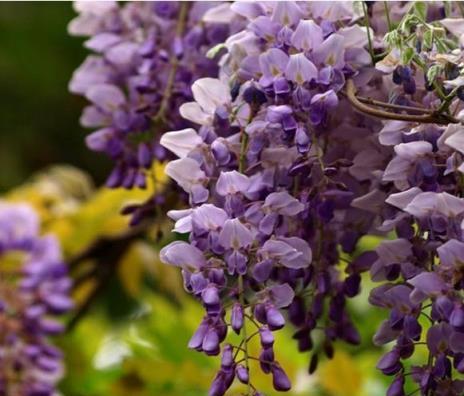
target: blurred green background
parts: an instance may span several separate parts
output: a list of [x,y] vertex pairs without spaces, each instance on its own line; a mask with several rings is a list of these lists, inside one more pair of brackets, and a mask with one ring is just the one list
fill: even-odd
[[50,164],[67,162],[90,172],[98,183],[102,181],[110,166],[103,156],[91,155],[83,143],[86,132],[80,127],[78,120],[85,100],[67,93],[67,85],[73,71],[83,60],[87,52],[82,46],[83,39],[68,36],[66,28],[74,13],[71,2],[7,2],[1,1],[0,7],[0,192],[20,183],[34,171]]
[[[0,188],[4,198],[31,203],[39,210],[45,229],[55,233],[61,240],[66,258],[72,257],[102,237],[114,236],[127,231],[127,221],[118,212],[129,202],[138,202],[147,197],[147,191],[111,191],[93,187],[101,185],[111,166],[104,157],[88,150],[84,144],[85,131],[79,125],[79,115],[86,101],[67,92],[67,85],[72,73],[88,54],[82,47],[83,40],[68,36],[66,27],[74,15],[71,3],[57,2],[0,2],[0,86],[2,91],[0,107]],[[128,251],[115,263],[110,281],[93,302],[90,309],[70,332],[61,337],[59,343],[65,352],[67,372],[61,384],[61,393],[66,396],[206,396],[209,384],[219,363],[217,358],[209,358],[187,349],[186,344],[202,317],[202,308],[183,291],[178,271],[161,265],[157,257],[160,244],[150,237],[163,231],[167,236],[170,224],[157,221],[146,239],[133,243]],[[363,344],[355,349],[337,344],[337,353],[332,361],[323,359],[316,374],[309,376],[307,372],[310,354],[298,354],[290,329],[280,332],[276,347],[277,358],[288,371],[294,384],[291,395],[320,396],[384,396],[388,382],[374,367],[382,351],[372,346],[371,337],[386,313],[369,307],[367,302],[368,288],[349,304],[363,335]],[[79,305],[86,300],[99,280],[91,277],[77,287],[74,296]],[[269,396],[274,396],[270,377],[256,371],[252,380]],[[360,250],[374,247],[378,240],[367,238]],[[89,260],[82,271],[100,266],[101,262]],[[241,395],[238,385],[227,396]],[[68,164],[76,168],[64,166],[49,168],[53,164]]]

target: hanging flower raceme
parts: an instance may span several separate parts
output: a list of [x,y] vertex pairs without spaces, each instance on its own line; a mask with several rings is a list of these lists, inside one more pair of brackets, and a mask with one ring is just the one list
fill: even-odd
[[[191,124],[178,115],[179,105],[192,100],[191,83],[198,78],[217,74],[217,66],[215,61],[206,57],[206,49],[225,40],[231,28],[216,17],[223,6],[210,2],[129,2],[125,4],[110,1],[102,3],[98,2],[79,1],[74,4],[79,14],[69,25],[70,34],[90,37],[84,45],[93,52],[75,72],[69,85],[71,92],[84,96],[91,104],[84,109],[80,123],[85,127],[98,129],[87,137],[86,142],[90,149],[105,153],[115,161],[115,166],[107,181],[108,187],[145,188],[147,177],[152,177],[151,166],[154,159],[164,160],[167,152],[158,144],[161,134],[168,130],[187,127]],[[211,22],[202,22],[203,17]]]
[[[194,101],[180,106],[180,115],[201,126],[165,133],[159,143],[179,157],[166,165],[166,172],[189,195],[190,209],[172,211],[167,214],[176,222],[174,231],[189,234],[189,240],[173,242],[161,250],[161,261],[182,268],[185,288],[203,302],[206,314],[188,346],[209,355],[223,354],[221,368],[211,386],[210,395],[223,395],[236,378],[247,386],[249,395],[259,395],[250,378],[250,364],[255,359],[263,372],[272,374],[274,388],[279,391],[290,390],[291,384],[274,351],[274,332],[285,326],[287,320],[298,328],[295,337],[302,352],[313,349],[312,331],[322,331],[324,351],[330,358],[333,353],[333,343],[337,338],[356,345],[360,340],[346,309],[346,299],[359,293],[360,273],[369,268],[373,255],[363,256],[349,264],[343,274],[338,267],[340,260],[339,249],[348,254],[354,251],[357,241],[371,226],[373,216],[351,205],[353,199],[365,193],[374,177],[370,172],[376,169],[366,165],[366,158],[383,159],[373,131],[380,124],[355,113],[341,94],[346,78],[359,78],[367,84],[372,77],[365,29],[356,24],[357,14],[346,3],[328,4],[304,2],[248,3],[236,2],[231,9],[248,20],[247,28],[230,37],[225,44],[228,51],[221,61],[220,79],[205,78],[197,80],[192,87]],[[260,356],[249,356],[248,342],[258,335],[261,348]],[[229,328],[241,335],[243,341],[238,345],[224,344]],[[315,370],[318,354],[314,353],[309,370]],[[358,157],[361,146],[370,154]],[[248,324],[257,328],[250,335]]]
[[[383,173],[383,181],[392,183],[384,186],[384,191],[390,190],[386,200],[387,206],[383,212],[384,224],[380,227],[384,231],[395,230],[397,239],[382,242],[376,250],[378,258],[371,267],[372,280],[384,283],[372,291],[370,298],[370,303],[390,310],[390,316],[383,323],[373,339],[378,346],[395,341],[393,348],[381,358],[377,366],[384,374],[394,376],[388,395],[392,396],[403,395],[407,374],[415,381],[423,395],[434,394],[461,395],[464,388],[464,382],[456,378],[453,369],[462,372],[461,362],[464,356],[464,335],[461,321],[462,299],[461,258],[464,253],[463,231],[464,207],[461,184],[462,144],[458,138],[464,131],[461,125],[451,124],[446,128],[433,125],[429,127],[404,125],[396,125],[396,137],[395,154]],[[410,367],[404,363],[414,354],[416,348],[428,348],[429,358],[424,364]],[[380,136],[394,129],[387,123]]]
[[56,320],[57,316],[66,312],[73,306],[69,294],[71,282],[67,275],[67,268],[62,261],[60,249],[57,240],[52,236],[40,236],[39,231],[39,219],[29,206],[0,202],[0,391],[1,395],[52,396],[58,395],[55,386],[63,374],[62,352],[50,343],[49,337],[59,334],[63,329],[62,324]]
[[[378,362],[377,368],[393,378],[387,396],[405,396],[408,379],[421,395],[461,395],[464,390],[464,382],[458,378],[457,373],[463,372],[463,343],[461,258],[464,253],[463,233],[464,201],[462,194],[463,128],[460,122],[463,108],[459,93],[460,46],[452,36],[460,36],[454,28],[460,19],[445,18],[436,10],[444,12],[446,6],[439,1],[428,7],[423,4],[408,4],[409,11],[399,16],[399,25],[384,37],[391,50],[390,54],[377,63],[377,69],[392,76],[392,86],[390,92],[390,102],[416,107],[414,112],[434,114],[437,123],[411,123],[398,114],[398,120],[386,122],[378,134],[379,143],[393,150],[388,162],[373,164],[379,179],[376,188],[356,200],[355,205],[378,214],[383,222],[378,228],[375,221],[373,231],[395,232],[395,239],[383,241],[374,252],[368,252],[375,260],[370,269],[372,279],[383,284],[371,291],[370,303],[389,310],[389,317],[381,325],[373,339],[376,345],[394,344]],[[425,348],[428,356],[425,362],[410,363],[418,348]],[[406,43],[401,44],[400,36],[410,34],[414,29],[417,33]],[[445,11],[450,16],[460,15],[454,4]],[[441,116],[450,117],[448,126]],[[379,19],[372,22],[374,26],[380,27]],[[453,34],[447,36],[443,25]],[[439,34],[438,39],[430,41],[434,34]]]

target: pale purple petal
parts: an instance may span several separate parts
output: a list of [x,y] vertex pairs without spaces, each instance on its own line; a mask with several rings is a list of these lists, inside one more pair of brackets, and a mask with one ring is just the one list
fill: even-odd
[[297,49],[301,50],[308,51],[315,48],[323,42],[323,33],[321,27],[312,20],[300,20],[300,21],[292,36],[292,43]]
[[203,143],[203,141],[196,131],[192,128],[183,129],[183,130],[167,132],[163,134],[160,140],[160,144],[175,154],[180,158],[184,158],[192,151]]
[[180,241],[175,241],[161,249],[160,254],[160,259],[163,263],[187,269],[191,268],[195,269],[199,269],[206,265],[206,261],[202,251],[186,242]]
[[235,218],[236,219],[228,219],[225,223],[223,228],[219,235],[219,242],[223,247],[228,249],[232,248],[237,250],[241,248],[245,248],[250,246],[253,242],[254,238],[251,232],[239,219]]
[[306,82],[316,79],[318,75],[318,71],[314,64],[302,53],[291,55],[287,66],[285,71],[285,75],[288,80],[293,81],[301,85]]
[[216,191],[219,195],[223,196],[230,195],[238,193],[245,193],[248,189],[250,185],[250,179],[245,175],[241,173],[234,170],[229,172],[221,172],[216,185]]

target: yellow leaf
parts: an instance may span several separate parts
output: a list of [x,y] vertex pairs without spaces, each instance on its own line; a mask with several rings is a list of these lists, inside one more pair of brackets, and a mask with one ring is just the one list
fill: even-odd
[[141,290],[141,284],[143,280],[144,268],[144,258],[142,249],[138,243],[134,243],[125,254],[118,265],[118,275],[124,288],[129,295],[135,298],[138,296]]
[[345,352],[339,349],[332,360],[326,362],[320,370],[320,380],[322,387],[332,395],[335,396],[351,396],[360,394],[362,389],[362,374],[353,358]]

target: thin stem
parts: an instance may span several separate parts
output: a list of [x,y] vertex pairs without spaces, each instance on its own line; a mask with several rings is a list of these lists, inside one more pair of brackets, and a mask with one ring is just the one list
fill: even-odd
[[388,26],[388,30],[389,32],[392,31],[393,27],[391,22],[389,10],[388,6],[388,2],[386,1],[383,2],[384,5],[385,13],[387,21]]
[[245,314],[245,318],[246,316],[259,330],[260,326],[253,318],[253,317],[247,314]]
[[372,64],[375,65],[375,60],[371,35],[370,32],[370,24],[367,6],[365,2],[363,0],[362,4],[365,20],[365,24],[367,32],[368,43],[369,51],[371,58]]
[[241,145],[240,155],[239,162],[239,172],[242,173],[244,172],[246,159],[246,149],[248,141],[248,136],[246,132],[242,128]]
[[[249,367],[248,341],[246,325],[246,320],[242,328],[242,342],[245,362],[246,368],[248,372],[250,372]],[[239,288],[239,296],[240,302],[242,305],[242,307],[245,303],[244,290],[244,284],[243,275],[240,275],[238,280]],[[248,381],[247,392],[248,396],[249,395],[251,394],[251,390],[250,381]]]
[[383,102],[370,98],[361,97],[357,96],[357,98],[360,102],[371,105],[381,107],[393,109],[407,111],[419,112],[429,114],[435,113],[432,109],[428,109],[424,108],[409,106],[400,105]]
[[[160,106],[158,111],[153,118],[154,121],[164,121],[165,114],[169,106],[169,102],[172,95],[173,88],[177,71],[179,64],[179,60],[174,51],[173,52],[170,58],[170,70]],[[176,38],[181,39],[184,32],[187,19],[189,6],[189,2],[183,0],[181,3],[176,29]]]

